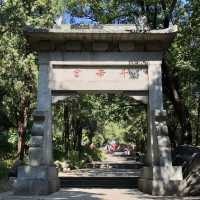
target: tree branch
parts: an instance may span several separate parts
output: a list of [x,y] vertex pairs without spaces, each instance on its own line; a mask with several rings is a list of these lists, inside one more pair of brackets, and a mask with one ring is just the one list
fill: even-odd
[[157,14],[158,12],[157,3],[155,3],[154,8],[155,12],[154,10],[154,17],[153,24],[153,28],[156,29],[157,27]]
[[161,2],[160,2],[162,6],[162,8],[165,12],[166,10],[166,4],[165,0],[161,0]]
[[[164,28],[168,28],[169,27],[169,23],[172,17],[172,14],[174,10],[177,3],[177,0],[173,0],[169,9],[169,11],[170,12],[166,13],[164,20]],[[161,4],[164,11],[166,11],[166,5],[164,1],[165,0],[161,0]]]
[[173,1],[170,7],[169,14],[170,20],[172,18],[172,14],[176,6],[177,2],[177,0],[173,0]]

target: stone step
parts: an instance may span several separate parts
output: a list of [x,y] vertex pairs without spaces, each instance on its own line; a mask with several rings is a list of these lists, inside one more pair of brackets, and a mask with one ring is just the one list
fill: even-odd
[[126,162],[118,163],[114,162],[116,163],[108,162],[94,162],[96,163],[91,163],[87,165],[87,168],[105,168],[103,169],[107,168],[120,169],[141,169],[143,166],[143,164],[138,162],[139,163],[133,162]]
[[118,177],[114,176],[116,177],[59,177],[60,179],[61,188],[75,187],[88,188],[111,188],[136,188],[138,187],[138,183],[139,177]]
[[73,170],[63,173],[65,172],[59,172],[59,177],[137,177],[139,176],[140,178],[142,171],[142,169],[111,169],[105,168],[107,169],[102,169],[96,168],[98,169],[81,169]]
[[80,169],[78,170],[74,170],[70,171],[67,173],[59,173],[60,183],[61,181],[61,187],[92,187],[113,188],[136,188],[138,184],[138,180],[141,175],[141,169]]

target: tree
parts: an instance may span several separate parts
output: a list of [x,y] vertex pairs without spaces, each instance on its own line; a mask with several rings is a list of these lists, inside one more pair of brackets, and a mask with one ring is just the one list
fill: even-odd
[[37,78],[37,68],[35,56],[31,53],[27,47],[27,43],[23,34],[24,29],[27,25],[40,26],[48,26],[52,24],[51,9],[49,1],[45,0],[39,1],[29,1],[10,0],[4,1],[0,4],[0,17],[1,21],[0,26],[0,83],[2,88],[5,88],[6,93],[1,100],[0,104],[4,106],[8,117],[13,129],[14,127],[18,133],[18,155],[22,161],[24,157],[25,135],[27,131],[27,127],[30,120],[30,116],[34,107],[35,101],[35,90]]
[[[198,10],[200,5],[198,1],[187,1],[185,5],[179,0],[144,0],[140,1],[136,0],[113,0],[109,1],[105,0],[83,0],[79,1],[75,0],[8,0],[0,2],[0,101],[0,106],[1,126],[5,130],[14,129],[19,136],[18,151],[21,160],[23,159],[24,145],[26,137],[30,131],[31,117],[31,113],[35,106],[35,93],[38,69],[35,54],[31,52],[24,36],[23,31],[26,26],[41,27],[52,27],[55,16],[66,11],[72,14],[72,16],[79,16],[88,18],[97,23],[138,23],[138,17],[145,15],[147,19],[148,25],[151,29],[168,28],[171,22],[179,24],[179,32],[175,41],[163,60],[163,83],[165,95],[165,103],[168,114],[173,119],[168,119],[171,140],[178,144],[181,143],[191,143],[192,137],[196,144],[199,144],[199,138],[200,100],[192,95],[200,85],[200,67],[199,69],[200,59],[199,51],[200,43],[200,19]],[[106,123],[113,121],[129,128],[128,136],[138,138],[137,140],[143,142],[146,130],[146,127],[139,127],[145,123],[144,110],[143,104],[136,108],[135,102],[124,96],[116,95],[101,95],[91,96],[87,95],[83,97],[77,97],[74,103],[67,105],[71,100],[67,100],[63,107],[58,109],[60,116],[64,114],[64,120],[56,118],[56,126],[62,129],[64,124],[63,136],[66,152],[69,145],[77,149],[80,145],[83,131],[86,131],[91,142],[94,135],[102,132]],[[181,141],[177,141],[175,132],[181,127]],[[78,110],[73,107],[78,104]],[[142,138],[137,137],[142,133]]]
[[[74,15],[79,16],[86,17],[100,23],[137,23],[138,16],[145,15],[148,22],[148,26],[155,29],[162,28],[168,28],[171,22],[179,22],[182,16],[182,13],[184,9],[182,2],[177,0],[171,0],[167,1],[159,0],[152,1],[152,0],[136,1],[121,1],[117,0],[109,1],[103,0],[95,1],[85,0],[81,1],[77,4],[77,0],[66,1],[62,1],[63,8]],[[169,98],[173,105],[182,131],[182,139],[179,143],[192,143],[192,127],[189,115],[189,111],[179,90],[179,86],[178,77],[174,77],[173,72],[175,68],[172,63],[165,59],[163,61],[163,76],[164,80],[163,83],[167,93],[166,94]]]

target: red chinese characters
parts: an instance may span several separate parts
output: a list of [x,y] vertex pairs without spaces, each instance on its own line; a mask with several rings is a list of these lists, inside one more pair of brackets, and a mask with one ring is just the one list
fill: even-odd
[[129,74],[129,70],[127,69],[122,69],[120,75],[121,75],[125,78],[124,79],[127,77],[125,76]]
[[104,69],[97,69],[96,75],[98,76],[96,77],[102,78],[106,73]]
[[81,70],[79,69],[74,69],[73,72],[74,77],[77,78],[81,75],[80,74]]

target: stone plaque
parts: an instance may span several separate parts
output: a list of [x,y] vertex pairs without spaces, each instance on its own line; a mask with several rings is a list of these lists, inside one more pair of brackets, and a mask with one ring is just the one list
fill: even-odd
[[95,67],[93,66],[87,67],[83,66],[79,67],[71,66],[73,67],[67,66],[54,66],[51,71],[50,78],[50,86],[51,90],[71,90],[76,91],[87,90],[85,91],[92,90],[101,90],[105,91],[116,90],[122,91],[131,90],[144,91],[148,90],[148,72],[147,67],[130,66],[104,67],[99,66]]

